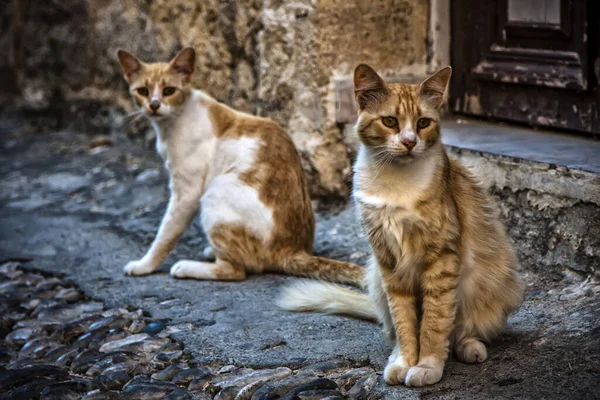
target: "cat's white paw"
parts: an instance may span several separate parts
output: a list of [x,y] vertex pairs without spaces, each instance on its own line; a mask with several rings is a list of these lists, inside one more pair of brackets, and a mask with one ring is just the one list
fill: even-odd
[[463,362],[468,363],[479,363],[484,362],[487,358],[487,351],[486,347],[482,342],[475,338],[471,338],[464,341],[457,346],[456,354],[458,359]]
[[185,261],[178,261],[171,267],[170,271],[170,275],[175,278],[185,278],[189,276],[189,266],[187,262]]
[[409,387],[420,387],[434,384],[440,381],[442,377],[443,373],[443,367],[435,366],[413,366],[408,372],[405,379],[405,385]]
[[395,385],[402,384],[405,380],[405,378],[410,368],[410,366],[406,363],[402,357],[395,357],[395,354],[392,354],[389,359],[388,363],[385,368],[383,373],[385,382],[389,385]]
[[127,264],[124,268],[124,273],[129,276],[136,276],[147,275],[151,273],[156,269],[152,265],[142,260],[135,260],[137,261],[132,261]]

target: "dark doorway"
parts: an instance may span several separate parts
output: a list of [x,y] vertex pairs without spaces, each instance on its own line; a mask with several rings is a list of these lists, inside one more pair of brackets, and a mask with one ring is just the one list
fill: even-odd
[[451,85],[451,107],[455,112],[582,132],[590,134],[600,134],[600,0],[455,0],[451,2],[452,60],[454,75]]

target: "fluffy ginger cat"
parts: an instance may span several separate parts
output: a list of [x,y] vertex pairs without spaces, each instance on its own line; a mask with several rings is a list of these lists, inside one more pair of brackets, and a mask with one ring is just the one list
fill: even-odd
[[353,195],[372,249],[372,256],[367,275],[369,296],[334,285],[316,282],[301,282],[284,290],[278,305],[289,310],[348,314],[378,320],[395,347],[384,370],[384,380],[391,385],[423,386],[437,383],[442,378],[451,340],[458,360],[469,363],[483,362],[487,357],[485,342],[497,335],[506,322],[508,314],[519,306],[523,295],[523,284],[518,274],[518,260],[498,216],[495,203],[467,169],[448,157],[441,143],[439,113],[451,74],[450,67],[442,69],[418,85],[388,84],[369,66],[360,64],[355,71],[354,81],[359,113],[356,129],[361,145],[355,166]]
[[312,256],[315,220],[299,155],[290,137],[274,121],[235,111],[190,86],[195,67],[195,50],[186,47],[168,63],[144,63],[127,51],[119,51],[118,56],[132,95],[143,113],[149,117],[157,134],[157,151],[163,159],[170,178],[170,200],[158,232],[150,248],[140,260],[129,262],[124,268],[126,275],[144,275],[152,273],[159,267],[197,212],[201,209],[201,222],[211,244],[216,260],[212,262],[181,260],[173,265],[170,272],[173,277],[212,280],[244,280],[247,273],[276,272],[353,284],[360,283],[364,276],[364,269],[353,264]]

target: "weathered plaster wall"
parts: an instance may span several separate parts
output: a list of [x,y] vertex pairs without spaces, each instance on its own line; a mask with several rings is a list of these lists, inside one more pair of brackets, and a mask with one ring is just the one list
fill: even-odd
[[[220,100],[242,110],[271,117],[287,128],[301,152],[313,194],[318,197],[345,198],[350,172],[350,161],[341,130],[335,123],[335,99],[332,80],[334,76],[349,75],[357,63],[366,62],[387,74],[423,74],[428,60],[428,2],[421,0],[381,0],[369,2],[334,0],[299,0],[294,2],[278,0],[87,0],[65,0],[60,2],[7,1],[0,4],[0,49],[11,56],[0,60],[3,84],[0,95],[1,103],[41,115],[58,117],[52,123],[94,132],[122,131],[128,126],[124,115],[132,109],[115,55],[119,48],[129,49],[147,61],[169,58],[182,46],[194,46],[198,52],[198,65],[195,84]],[[128,128],[130,133],[140,127]]]

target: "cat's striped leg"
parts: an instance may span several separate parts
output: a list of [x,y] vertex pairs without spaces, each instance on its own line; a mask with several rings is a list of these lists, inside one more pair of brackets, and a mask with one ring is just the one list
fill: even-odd
[[218,258],[215,263],[202,262],[190,260],[180,260],[171,267],[170,274],[176,278],[186,278],[202,280],[238,281],[246,279],[246,272],[244,268],[239,266],[236,266],[229,262]]
[[416,366],[412,367],[406,376],[405,385],[410,386],[423,386],[433,384],[441,380],[449,349],[449,337],[454,327],[456,310],[458,281],[460,264],[458,256],[453,251],[447,251],[436,261],[424,269],[421,279],[422,305],[422,314],[419,341],[419,360]]
[[418,344],[417,340],[418,324],[418,320],[416,306],[416,296],[412,293],[408,292],[397,280],[391,270],[381,269],[383,276],[389,309],[394,329],[396,340],[396,346],[389,359],[384,371],[384,378],[386,383],[390,385],[395,385],[403,383],[410,368],[417,364],[418,358]]

